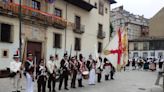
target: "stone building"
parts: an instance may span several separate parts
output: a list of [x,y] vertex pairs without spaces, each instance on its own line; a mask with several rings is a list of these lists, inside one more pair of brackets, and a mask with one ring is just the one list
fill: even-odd
[[[59,61],[63,56],[64,52],[68,52],[69,55],[77,55],[81,52],[87,59],[89,54],[94,54],[96,48],[101,56],[101,54],[103,49],[109,41],[109,23],[110,17],[109,15],[110,5],[116,1],[112,0],[54,0],[54,3],[48,2],[45,0],[21,0],[22,2],[21,12],[22,16],[22,27],[21,31],[22,43],[22,54],[23,58],[26,58],[26,53],[31,52],[36,59],[37,63],[39,63],[41,59],[48,60],[50,55],[55,55],[56,53],[59,57]],[[9,67],[9,64],[12,60],[13,55],[19,47],[19,26],[20,28],[19,21],[19,0],[6,0],[9,2],[5,2],[5,0],[1,0],[0,3],[0,70]]]
[[152,58],[156,58],[163,57],[164,59],[164,25],[163,27],[164,21],[164,8],[162,8],[159,12],[152,17],[149,22],[149,28],[150,28],[148,37],[143,37],[136,39],[130,41],[129,44],[130,57],[132,58],[133,57],[137,57]]
[[116,8],[115,8],[110,11],[111,12],[110,17],[111,15],[111,19],[110,23],[111,22],[114,29],[114,31],[113,35],[114,35],[116,31],[117,31],[119,27],[127,28],[128,34],[128,38],[129,40],[136,39],[142,37],[148,36],[149,27],[148,26],[148,19],[144,18],[144,16],[136,15],[133,14],[125,10],[124,10],[123,6],[121,6]]

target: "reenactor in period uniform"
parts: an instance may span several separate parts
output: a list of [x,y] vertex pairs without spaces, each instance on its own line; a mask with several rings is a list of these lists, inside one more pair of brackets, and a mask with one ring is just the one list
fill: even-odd
[[25,69],[26,83],[26,92],[34,92],[34,87],[33,89],[34,85],[34,77],[35,79],[34,72],[34,63],[33,65],[34,61],[33,63],[33,57],[31,53],[28,53],[26,62],[25,63]]
[[74,58],[76,57],[72,57],[70,62],[71,74],[72,79],[71,82],[71,88],[76,88],[75,85],[76,85],[76,81],[77,71],[78,63],[76,59]]
[[100,83],[101,81],[103,68],[102,57],[99,57],[99,59],[96,64],[96,68],[97,78],[97,82]]
[[46,72],[46,68],[43,60],[41,60],[40,64],[37,68],[37,77],[38,81],[37,79],[38,87],[38,92],[46,92],[46,83],[47,79]]
[[20,84],[21,74],[21,70],[20,72],[21,68],[21,62],[19,62],[19,57],[16,53],[13,57],[14,60],[10,63],[10,75],[9,76],[11,77],[14,90],[11,92],[20,92]]
[[47,63],[48,76],[49,76],[48,80],[48,84],[49,92],[52,92],[50,91],[55,92],[55,88],[56,74],[56,70],[57,68],[54,61],[55,60],[54,56],[50,56],[50,59]]
[[95,85],[96,73],[96,62],[92,57],[92,55],[89,55],[89,60],[86,62],[90,62],[89,65],[89,70],[90,68],[89,75],[89,79],[88,82],[89,80],[89,85]]
[[60,79],[59,86],[59,90],[61,90],[62,84],[64,79],[64,84],[65,90],[70,90],[67,88],[68,82],[69,71],[69,67],[68,56],[66,52],[64,55],[64,58],[61,60],[60,65]]
[[105,80],[109,80],[109,75],[111,74],[112,68],[112,67],[107,58],[104,58],[104,67],[103,65],[104,68]]
[[83,77],[82,79],[83,73],[86,69],[84,61],[84,56],[83,58],[82,54],[79,54],[78,68],[77,70],[78,70],[77,76],[78,82],[78,86],[80,87],[84,87],[82,83],[82,81]]

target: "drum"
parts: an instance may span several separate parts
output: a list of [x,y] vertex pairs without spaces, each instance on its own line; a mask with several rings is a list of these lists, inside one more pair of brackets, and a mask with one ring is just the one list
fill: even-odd
[[89,71],[84,71],[83,70],[82,75],[84,79],[88,79],[89,77]]

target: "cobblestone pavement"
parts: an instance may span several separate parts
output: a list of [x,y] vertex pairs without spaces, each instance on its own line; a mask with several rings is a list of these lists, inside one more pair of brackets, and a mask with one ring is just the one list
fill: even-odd
[[[71,89],[71,87],[69,91],[67,91],[63,89],[61,91],[57,90],[58,88],[58,82],[56,85],[56,91],[59,92],[163,92],[161,87],[157,86],[154,85],[155,81],[157,77],[157,72],[145,71],[141,71],[133,70],[135,71],[130,70],[132,71],[120,72],[116,73],[114,77],[115,77],[115,80],[104,81],[104,78],[103,78],[101,83],[96,83],[96,85],[88,85],[88,81],[86,80],[82,81],[85,83],[83,83],[85,87],[81,88]],[[8,78],[4,78],[0,79],[0,92],[11,92],[12,88],[11,84],[11,80]],[[25,78],[23,78],[22,80],[23,90],[20,92],[25,92]],[[34,88],[35,88],[35,92],[37,92],[37,85],[35,85]],[[70,80],[69,83],[70,85]],[[48,92],[48,88],[47,91]],[[162,84],[162,81],[161,82]]]

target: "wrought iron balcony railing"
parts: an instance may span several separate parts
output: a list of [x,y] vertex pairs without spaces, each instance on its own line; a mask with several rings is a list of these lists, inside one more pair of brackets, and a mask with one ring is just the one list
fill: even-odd
[[[22,5],[21,7],[22,9],[22,19],[27,20],[36,20],[34,21],[39,22],[45,24],[49,26],[53,26],[57,28],[63,29],[67,27],[67,21],[63,19],[52,14],[49,14],[49,13],[34,9],[30,7]],[[10,3],[4,4],[1,0],[0,2],[0,13],[1,15],[5,15],[13,17],[18,17],[19,15],[19,4],[14,3]]]
[[97,37],[100,39],[104,39],[106,37],[106,33],[104,31],[100,30],[98,30]]
[[81,34],[85,32],[85,25],[78,25],[74,24],[73,31],[76,33]]

